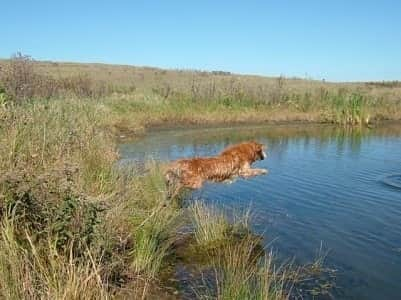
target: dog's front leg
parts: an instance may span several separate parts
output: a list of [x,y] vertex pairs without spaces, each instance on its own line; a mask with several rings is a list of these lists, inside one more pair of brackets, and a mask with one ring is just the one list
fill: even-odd
[[268,173],[268,170],[266,169],[250,169],[254,175],[254,176],[263,175]]
[[267,174],[268,172],[268,170],[264,169],[257,169],[245,168],[240,172],[240,176],[244,178],[248,178],[260,175]]

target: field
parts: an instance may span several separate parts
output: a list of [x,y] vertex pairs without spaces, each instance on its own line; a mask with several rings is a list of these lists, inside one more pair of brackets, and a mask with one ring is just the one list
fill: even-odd
[[208,125],[257,122],[327,122],[345,126],[374,126],[376,122],[401,119],[401,84],[397,82],[371,83],[333,83],[280,77],[274,78],[229,74],[221,71],[211,72],[169,70],[95,64],[37,62],[21,55],[0,63],[0,298],[9,299],[179,299],[183,290],[174,278],[175,267],[180,264],[194,270],[195,279],[191,286],[192,296],[202,299],[285,299],[298,290],[299,283],[324,271],[323,254],[308,266],[279,265],[273,255],[264,249],[260,237],[252,233],[247,212],[230,219],[218,208],[199,202],[183,205],[184,198],[170,201],[166,198],[167,192],[159,166],[149,161],[145,173],[139,173],[134,167],[126,170],[116,169],[118,137],[138,137],[154,126]]
[[[153,68],[112,65],[41,62],[34,62],[21,55],[18,60],[25,63],[12,69],[6,60],[0,61],[3,71],[8,76],[3,76],[3,81],[15,98],[58,98],[68,96],[101,100],[117,114],[113,126],[117,128],[132,130],[142,130],[146,127],[191,124],[210,124],[248,122],[290,122],[294,121],[335,123],[345,125],[368,124],[383,120],[399,120],[401,116],[401,82],[336,83],[284,77],[272,78],[258,76],[238,75],[220,71],[207,72],[184,70],[165,70]],[[35,73],[35,76],[29,76],[23,72]],[[15,85],[24,86],[24,89],[18,89]]]

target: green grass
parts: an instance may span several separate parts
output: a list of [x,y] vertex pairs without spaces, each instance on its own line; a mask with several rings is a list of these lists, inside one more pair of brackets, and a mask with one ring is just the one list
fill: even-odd
[[194,232],[195,238],[197,243],[202,246],[206,246],[214,243],[223,242],[227,239],[229,234],[230,234],[231,226],[227,219],[225,215],[214,207],[208,206],[200,201],[195,201],[190,207],[190,213],[192,221],[194,228]]
[[333,98],[333,109],[335,113],[334,122],[339,124],[346,125],[358,125],[360,124],[365,125],[369,124],[370,115],[366,111],[369,106],[368,100],[360,95],[353,94],[351,95],[341,96],[339,95]]
[[177,229],[176,223],[179,216],[178,212],[166,207],[159,207],[150,212],[150,214],[140,225],[136,227],[134,241],[135,242],[134,249],[132,253],[133,265],[135,272],[140,273],[144,273],[148,276],[155,277],[160,270],[164,259],[168,254],[175,237],[174,231]]
[[161,171],[155,163],[149,163],[147,167],[147,173],[136,178],[136,181],[133,186],[133,193],[130,200],[135,208],[136,212],[132,217],[132,222],[134,230],[134,247],[132,251],[132,265],[136,273],[141,273],[153,279],[157,275],[161,268],[164,260],[170,252],[172,243],[175,241],[178,228],[181,223],[181,211],[172,205],[167,198],[167,192]]
[[275,269],[272,255],[261,252],[255,252],[257,245],[254,239],[250,238],[245,238],[237,243],[224,245],[219,254],[213,258],[212,262],[215,272],[217,287],[216,293],[213,297],[223,300],[227,300],[231,299],[236,300],[244,299],[269,300],[287,299],[286,291],[284,293],[284,275]]
[[73,99],[65,99],[52,101],[48,100],[28,102],[22,105],[11,106],[2,110],[2,124],[1,131],[0,166],[4,172],[10,172],[21,169],[27,172],[38,174],[50,169],[61,169],[69,166],[80,170],[76,174],[76,180],[83,189],[99,194],[107,189],[107,181],[112,179],[111,167],[117,156],[111,137],[101,130],[101,126],[108,113],[100,106],[85,100]]

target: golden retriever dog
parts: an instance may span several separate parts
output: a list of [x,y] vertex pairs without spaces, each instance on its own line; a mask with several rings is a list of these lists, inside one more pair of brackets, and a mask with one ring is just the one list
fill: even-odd
[[268,173],[267,169],[252,169],[251,166],[256,160],[262,160],[266,157],[265,145],[252,141],[230,146],[222,151],[218,156],[212,157],[197,157],[189,159],[180,159],[173,162],[168,165],[165,174],[165,178],[171,197],[177,195],[182,188],[198,189],[202,187],[204,181],[208,180],[216,182],[220,182],[232,179],[239,176],[240,177],[247,178]]

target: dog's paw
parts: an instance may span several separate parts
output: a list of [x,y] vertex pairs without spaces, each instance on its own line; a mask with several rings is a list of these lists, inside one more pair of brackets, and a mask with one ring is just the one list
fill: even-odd
[[269,173],[270,172],[266,169],[262,169],[261,172],[262,175],[265,175]]
[[235,182],[237,180],[235,179],[227,179],[223,181],[225,184],[231,184]]

